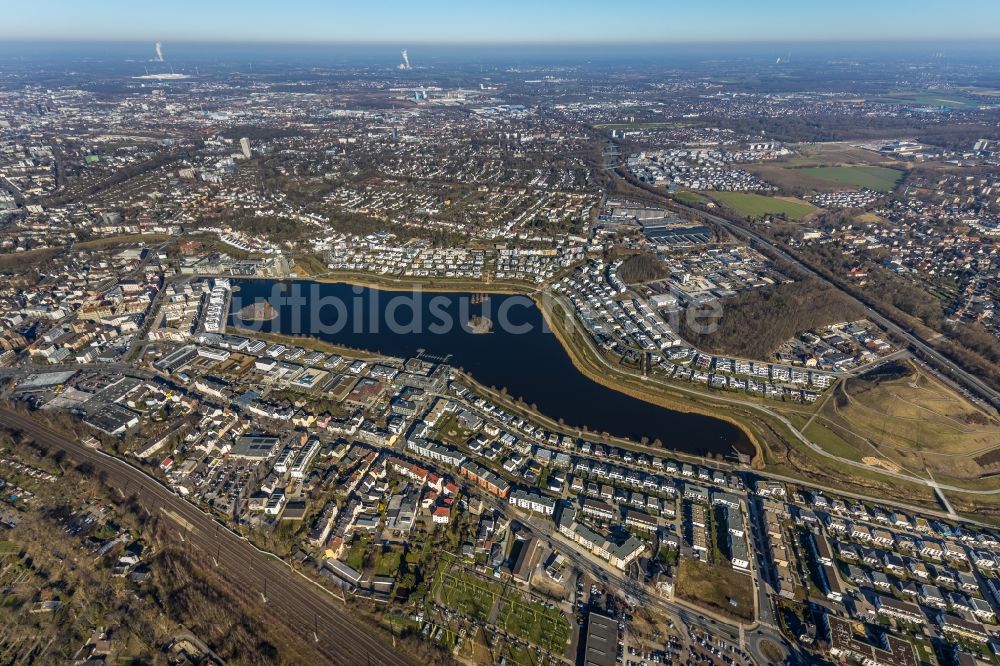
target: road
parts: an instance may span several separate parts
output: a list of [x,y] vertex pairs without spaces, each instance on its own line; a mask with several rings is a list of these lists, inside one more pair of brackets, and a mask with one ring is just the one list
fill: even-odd
[[[669,615],[678,618],[687,626],[697,628],[712,635],[720,636],[732,644],[741,645],[745,627],[734,625],[706,610],[693,608],[650,592],[644,584],[627,576],[607,563],[581,550],[556,531],[551,521],[544,521],[513,510],[509,504],[488,496],[486,499],[491,506],[513,520],[517,520],[530,534],[566,557],[575,568],[631,598],[634,602],[644,606],[656,606]],[[788,645],[779,632],[768,626],[759,626],[760,635],[787,649]],[[755,640],[745,644],[758,664],[767,664],[768,660],[759,651]],[[757,622],[750,625],[753,629]]]
[[933,477],[933,475],[928,467],[926,471],[928,475],[930,484],[946,510],[950,518],[956,519],[959,518],[951,504],[942,491],[940,486]]
[[703,219],[708,220],[726,229],[735,235],[749,239],[752,243],[764,248],[770,253],[794,265],[801,270],[827,283],[864,308],[867,317],[886,331],[906,340],[910,347],[939,367],[944,369],[958,382],[988,401],[995,408],[1000,409],[1000,391],[995,390],[976,376],[962,368],[926,343],[923,339],[904,329],[876,311],[865,302],[848,292],[783,249],[756,232],[718,216],[669,200],[671,205]]
[[764,520],[761,514],[762,510],[756,497],[748,495],[746,499],[748,531],[747,536],[751,546],[750,551],[752,555],[756,580],[756,592],[758,607],[757,614],[758,620],[762,625],[777,629],[778,625],[778,619],[771,596],[778,588],[775,582],[774,573],[771,560],[769,556],[768,539],[764,526]]
[[[631,371],[624,366],[612,364],[594,345],[588,332],[581,327],[573,313],[572,305],[557,294],[552,293],[548,299],[541,299],[542,307],[550,308],[552,302],[558,302],[565,312],[569,314],[564,319],[585,342],[592,357],[614,374],[628,374],[649,384],[658,385],[670,390],[708,398],[718,402],[740,405],[764,414],[778,421],[794,435],[796,439],[820,456],[835,461],[843,465],[926,486],[940,496],[944,490],[973,495],[989,495],[1000,494],[1000,489],[970,489],[952,485],[938,483],[926,478],[907,473],[870,465],[833,454],[809,439],[784,416],[757,402],[734,397],[724,394],[706,396],[705,392],[688,388],[677,383],[668,383]],[[774,478],[780,478],[801,484],[801,479],[794,480],[774,475],[762,474]],[[545,312],[549,320],[553,319],[550,309]],[[930,513],[924,509],[918,509],[925,513]]]
[[[936,511],[923,506],[918,506],[887,497],[876,497],[850,492],[841,487],[830,487],[814,480],[792,477],[762,470],[754,470],[754,475],[795,484],[802,484],[834,495],[838,495],[944,519],[955,519],[953,515],[945,511]],[[633,373],[634,376],[650,383],[660,384],[671,389],[728,403],[743,405],[779,419],[785,418],[756,401],[744,400],[724,394],[706,396],[704,391],[686,388],[682,385],[662,382]],[[940,484],[932,480],[914,476],[899,475],[899,478],[925,484],[943,498],[943,490],[948,489],[961,492],[980,495],[1000,494],[1000,490],[975,490]],[[730,472],[737,471],[742,467],[728,463],[700,461],[701,465]],[[615,366],[591,347],[591,351],[604,366],[613,371],[628,373],[628,368]],[[993,527],[990,523],[984,522],[968,516],[961,516],[963,522],[984,527]],[[828,458],[846,461],[858,466],[863,465],[820,450],[821,454]],[[479,413],[486,419],[491,416],[470,403],[464,403],[469,410]],[[896,356],[891,355],[862,368],[867,369]],[[885,474],[889,471],[881,467],[869,467],[870,471]],[[498,395],[480,385],[479,391],[492,395],[499,400]],[[801,433],[789,421],[783,421],[791,431]],[[441,394],[442,398],[455,399],[452,394]],[[575,319],[570,318],[570,325],[576,326]],[[650,455],[657,455],[657,451],[649,450]],[[813,443],[806,441],[807,446],[816,447]],[[562,429],[557,425],[552,425],[553,429]],[[419,464],[426,465],[427,461],[421,460]],[[864,370],[860,367],[851,373]],[[577,332],[584,333],[578,326]],[[476,384],[470,377],[471,385]]]
[[40,445],[63,452],[74,462],[90,464],[97,474],[106,474],[108,483],[128,495],[135,495],[138,502],[147,512],[161,514],[176,524],[178,539],[216,561],[219,575],[236,589],[251,593],[261,604],[260,614],[269,622],[279,621],[306,645],[323,655],[326,664],[416,664],[408,655],[393,649],[389,635],[367,624],[354,615],[330,592],[276,557],[258,549],[246,540],[223,527],[201,510],[172,492],[155,479],[122,460],[85,446],[12,410],[0,407],[0,423],[28,434]]
[[644,194],[668,207],[714,223],[738,237],[748,239],[752,244],[764,248],[771,254],[795,266],[804,272],[821,280],[839,291],[852,301],[863,307],[869,319],[887,331],[907,341],[911,348],[950,374],[951,378],[941,377],[953,385],[960,384],[986,400],[995,409],[1000,410],[1000,392],[994,389],[973,374],[967,371],[930,346],[925,340],[899,326],[861,300],[757,232],[714,214],[687,205],[647,186],[631,182],[622,171],[621,157],[619,155],[613,165],[606,165],[606,172],[609,177],[620,180],[635,188],[641,189]]

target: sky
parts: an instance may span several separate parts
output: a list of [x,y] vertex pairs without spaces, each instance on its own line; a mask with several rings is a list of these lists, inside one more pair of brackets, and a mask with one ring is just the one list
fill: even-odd
[[0,3],[0,40],[186,41],[392,43],[396,44],[625,43],[852,41],[986,40],[1000,39],[1000,0],[668,0],[640,1],[604,0],[370,0],[366,2],[303,0],[9,0]]

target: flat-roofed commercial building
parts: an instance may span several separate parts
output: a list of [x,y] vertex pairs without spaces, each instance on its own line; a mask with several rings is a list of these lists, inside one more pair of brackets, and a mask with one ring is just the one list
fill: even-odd
[[618,624],[615,618],[593,611],[589,614],[583,666],[616,666]]

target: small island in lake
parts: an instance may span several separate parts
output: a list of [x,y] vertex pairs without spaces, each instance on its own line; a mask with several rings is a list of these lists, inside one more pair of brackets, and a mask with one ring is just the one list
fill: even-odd
[[250,304],[242,308],[239,312],[239,318],[243,321],[269,321],[275,319],[279,313],[267,300]]
[[480,334],[491,333],[493,326],[493,322],[489,319],[485,317],[476,315],[470,318],[467,326],[471,333],[476,334]]

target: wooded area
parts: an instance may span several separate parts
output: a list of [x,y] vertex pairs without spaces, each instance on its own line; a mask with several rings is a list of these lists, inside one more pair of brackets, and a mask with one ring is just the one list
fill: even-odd
[[[977,373],[992,386],[1000,387],[1000,342],[979,325],[966,323],[952,324],[947,322],[943,301],[918,285],[878,266],[869,266],[867,279],[863,287],[846,283],[843,277],[849,267],[857,264],[857,260],[844,254],[834,246],[824,245],[807,249],[806,256],[812,264],[829,277],[836,280],[899,325],[928,339],[929,344],[947,355],[966,369]],[[948,337],[933,337],[930,331],[941,333]]]
[[665,278],[668,274],[667,266],[652,253],[639,253],[625,259],[618,270],[618,277],[627,284],[637,284]]
[[682,318],[681,335],[700,349],[713,353],[761,359],[768,359],[783,342],[810,329],[841,321],[857,319],[862,316],[861,309],[836,289],[818,280],[808,279],[783,285],[747,291],[722,301],[722,316],[714,333],[698,334],[688,325],[686,318]]

